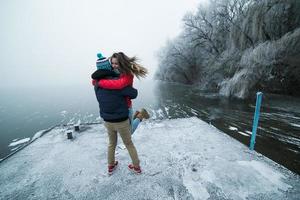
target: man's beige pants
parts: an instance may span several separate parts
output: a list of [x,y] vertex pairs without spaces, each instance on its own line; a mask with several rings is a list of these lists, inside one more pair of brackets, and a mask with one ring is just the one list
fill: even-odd
[[136,149],[131,139],[131,126],[128,119],[126,121],[120,122],[110,123],[112,122],[105,122],[105,126],[108,132],[109,141],[108,148],[108,165],[114,165],[115,159],[115,150],[117,143],[117,133],[119,133],[123,141],[123,142],[127,149],[132,160],[132,164],[136,166],[139,166],[139,161],[140,163]]

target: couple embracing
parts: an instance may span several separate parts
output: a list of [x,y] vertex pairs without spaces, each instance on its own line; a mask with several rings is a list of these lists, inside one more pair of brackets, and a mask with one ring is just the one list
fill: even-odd
[[138,78],[146,76],[148,72],[146,68],[137,63],[136,57],[128,57],[122,52],[114,53],[114,54],[110,58],[106,58],[100,53],[96,54],[98,58],[96,62],[97,70],[92,75],[93,83],[100,110],[100,115],[103,119],[108,133],[109,142],[108,147],[108,174],[111,175],[118,165],[118,161],[115,158],[115,151],[117,143],[117,133],[119,133],[128,151],[132,161],[133,162],[127,166],[130,170],[138,174],[142,173],[137,151],[132,141],[131,137],[141,121],[150,117],[148,113],[145,109],[137,110],[133,116],[132,104],[131,99],[137,98],[137,90],[132,87],[134,75]]

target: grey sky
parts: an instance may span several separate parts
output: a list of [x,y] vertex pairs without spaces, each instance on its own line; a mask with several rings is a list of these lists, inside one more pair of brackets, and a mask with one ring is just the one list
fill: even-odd
[[107,56],[117,51],[123,51],[130,56],[136,55],[141,59],[141,63],[150,70],[150,77],[152,77],[157,65],[155,54],[165,43],[167,39],[172,39],[180,32],[182,24],[181,20],[186,12],[196,10],[198,3],[206,0],[154,0],[150,1],[132,0],[89,0],[85,1],[73,0],[51,0],[46,1],[34,0],[21,1],[21,0],[0,1],[0,71],[1,87],[20,85],[26,86],[39,85],[61,85],[86,84],[90,82],[90,75],[95,69],[96,54],[100,51]]

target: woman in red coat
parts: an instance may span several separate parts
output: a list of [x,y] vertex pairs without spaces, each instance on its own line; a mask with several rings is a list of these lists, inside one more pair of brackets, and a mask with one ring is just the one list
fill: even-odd
[[[145,78],[148,73],[147,69],[139,64],[137,62],[137,58],[135,57],[129,57],[122,52],[118,52],[113,54],[110,59],[113,70],[118,72],[120,75],[118,79],[100,79],[98,82],[98,86],[105,89],[114,89],[118,90],[122,89],[127,86],[132,86],[133,84],[133,79],[135,75],[138,79],[141,77]],[[138,111],[133,115],[132,107],[132,103],[130,98],[127,98],[127,102],[129,111],[129,117],[131,122],[132,128],[132,135],[135,130],[140,122],[144,119],[148,119],[149,115],[147,111],[143,108],[139,111]],[[94,86],[95,85],[95,81],[93,81]]]

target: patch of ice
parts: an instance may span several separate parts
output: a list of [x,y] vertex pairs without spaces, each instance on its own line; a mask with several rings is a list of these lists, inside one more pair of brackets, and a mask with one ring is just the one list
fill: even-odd
[[94,116],[94,114],[88,114],[88,113],[83,117],[88,118],[90,118]]
[[249,135],[241,131],[238,131],[238,133],[245,136],[249,136]]
[[79,119],[75,125],[75,126],[79,126],[81,124],[81,120]]
[[67,125],[73,125],[75,121],[75,118],[73,116],[69,121],[68,123],[67,121]]
[[16,147],[12,149],[10,150],[13,151],[14,151],[18,149],[20,147]]
[[289,148],[288,149],[288,150],[293,152],[297,154],[299,154],[298,150],[293,149]]
[[280,131],[280,129],[273,127],[271,127],[269,128],[275,130]]
[[235,131],[239,129],[238,128],[230,126],[229,125],[229,130]]
[[162,109],[158,109],[157,112],[160,118],[163,118],[164,117]]
[[65,116],[68,112],[64,110],[60,112],[61,115]]
[[151,113],[151,119],[157,119],[156,113],[155,110],[151,110],[152,115]]
[[11,147],[25,143],[31,140],[29,139],[31,138],[25,138],[11,143],[7,146]]
[[168,117],[169,115],[169,108],[167,107],[165,107],[165,110]]
[[197,111],[192,108],[191,107],[191,112],[196,116],[198,116]]
[[300,128],[300,124],[290,123],[291,126],[292,124],[292,126]]
[[41,137],[41,136],[45,130],[41,130],[36,133],[35,134],[32,138],[31,141],[33,141],[40,137]]

